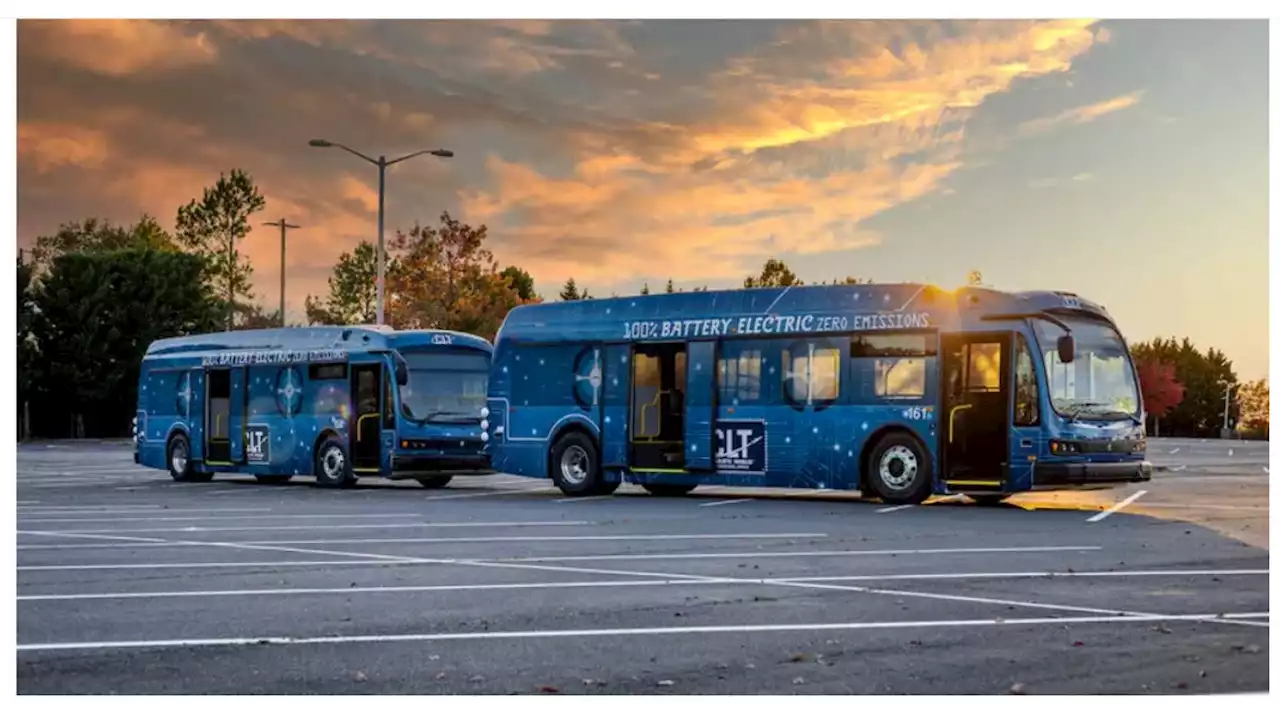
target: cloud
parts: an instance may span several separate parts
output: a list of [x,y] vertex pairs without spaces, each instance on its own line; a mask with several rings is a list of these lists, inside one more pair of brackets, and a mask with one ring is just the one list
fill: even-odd
[[167,22],[122,20],[74,19],[70,20],[24,20],[20,22],[20,53],[30,52],[52,60],[94,73],[117,77],[148,71],[178,71],[193,65],[210,63],[217,59],[217,50],[201,32],[188,33],[178,26]]
[[[1037,77],[1063,72],[1096,41],[1094,22],[895,22],[297,21],[250,20],[197,22],[19,23],[19,239],[29,241],[63,221],[93,216],[129,221],[145,210],[169,224],[176,209],[233,167],[250,171],[268,200],[262,221],[283,217],[305,226],[290,237],[290,306],[324,289],[327,269],[343,251],[376,233],[376,171],[340,151],[307,149],[307,138],[329,138],[377,156],[446,145],[458,154],[454,160],[417,159],[387,172],[387,231],[434,220],[446,207],[475,224],[486,223],[500,260],[530,269],[545,290],[571,275],[595,289],[638,277],[737,280],[767,257],[843,252],[880,245],[884,237],[867,221],[933,193],[945,193],[947,179],[965,166],[966,125],[987,99]],[[278,239],[257,224],[241,248],[253,259],[262,291],[273,292],[278,274]]]
[[1018,129],[1018,133],[1023,136],[1037,135],[1065,125],[1079,125],[1089,123],[1105,115],[1132,107],[1139,103],[1143,92],[1137,91],[1104,101],[1067,110],[1053,116],[1035,119],[1021,124]]

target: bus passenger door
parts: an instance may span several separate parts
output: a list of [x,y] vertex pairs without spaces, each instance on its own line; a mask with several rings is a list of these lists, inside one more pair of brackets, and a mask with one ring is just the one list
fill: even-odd
[[229,417],[228,434],[230,449],[230,459],[232,463],[243,464],[247,462],[245,451],[245,425],[247,413],[248,385],[247,367],[237,367],[230,370]]
[[231,370],[225,369],[208,369],[205,374],[204,435],[204,460],[206,465],[215,466],[228,466],[231,462],[230,428],[231,390]]
[[355,410],[354,434],[351,451],[354,471],[358,473],[378,474],[380,470],[381,450],[381,424],[380,401],[383,394],[382,385],[382,363],[351,365],[352,385],[351,396]]
[[713,416],[716,405],[715,397],[716,341],[689,342],[686,369],[686,386],[684,428],[685,442],[685,468],[692,471],[714,471],[713,457],[715,446],[713,434]]
[[997,490],[1005,483],[1009,449],[1010,371],[1010,335],[1006,333],[961,333],[942,335],[942,414],[938,420],[943,437],[940,444],[942,477],[952,489]]
[[630,466],[629,441],[629,424],[634,422],[630,414],[631,368],[631,346],[627,344],[610,344],[603,347],[604,362],[602,372],[603,393],[602,397],[603,417],[601,449],[601,466],[611,468],[624,468]]

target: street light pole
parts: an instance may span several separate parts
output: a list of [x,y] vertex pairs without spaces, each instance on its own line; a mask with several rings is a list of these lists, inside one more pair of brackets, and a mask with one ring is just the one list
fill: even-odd
[[280,307],[279,309],[280,327],[285,327],[285,291],[286,269],[286,233],[288,228],[300,228],[300,225],[288,223],[284,217],[278,221],[264,223],[266,225],[280,228],[281,263],[280,282]]
[[1232,388],[1237,384],[1224,379],[1219,381],[1224,387],[1224,402],[1223,423],[1220,436],[1224,439],[1229,438],[1230,434],[1229,427],[1229,407]]
[[385,173],[388,166],[422,155],[427,154],[442,158],[450,158],[454,156],[452,151],[443,149],[422,150],[389,160],[384,155],[375,159],[341,144],[322,139],[310,139],[309,146],[319,148],[337,147],[377,167],[379,171],[378,206],[377,285],[376,317],[378,326],[384,324],[384,300],[385,258],[384,229]]

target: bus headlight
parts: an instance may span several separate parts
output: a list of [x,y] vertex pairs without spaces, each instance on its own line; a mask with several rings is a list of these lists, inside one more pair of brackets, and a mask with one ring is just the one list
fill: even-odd
[[487,419],[480,421],[480,426],[482,430],[483,431],[487,431],[489,427],[489,423]]
[[480,439],[483,443],[487,443],[489,439],[489,434],[486,432],[482,432],[480,435]]
[[480,409],[480,416],[483,420],[489,416],[490,412],[487,406],[485,406]]

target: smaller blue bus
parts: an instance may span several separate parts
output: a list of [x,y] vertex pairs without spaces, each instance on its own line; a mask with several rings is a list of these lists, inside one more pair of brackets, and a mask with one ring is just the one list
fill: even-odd
[[639,484],[655,495],[680,495],[701,484],[851,490],[891,503],[919,503],[933,494],[964,494],[986,504],[1018,492],[1065,487],[1096,488],[1149,480],[1142,402],[1135,367],[1117,324],[1102,306],[1065,291],[1003,292],[979,287],[947,291],[924,283],[795,287],[683,293],[521,306],[509,312],[495,340],[487,410],[481,423],[492,465],[499,472],[552,479],[566,495],[610,493],[623,481]]
[[485,402],[492,346],[483,338],[451,331],[427,330],[396,331],[384,326],[320,326],[227,332],[156,340],[150,345],[141,364],[134,432],[134,459],[139,465],[167,470],[176,482],[206,482],[216,473],[251,474],[264,483],[287,483],[294,475],[311,475],[321,487],[350,487],[363,476],[416,480],[425,487],[444,487],[454,475],[491,474],[478,425]]

